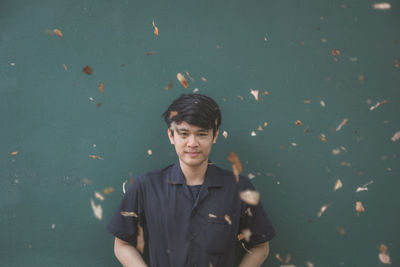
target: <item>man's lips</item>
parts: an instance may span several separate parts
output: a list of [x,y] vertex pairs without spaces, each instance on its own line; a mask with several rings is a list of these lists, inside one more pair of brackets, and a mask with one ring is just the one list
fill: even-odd
[[197,151],[191,152],[188,151],[184,153],[188,154],[192,156],[195,156],[201,153]]

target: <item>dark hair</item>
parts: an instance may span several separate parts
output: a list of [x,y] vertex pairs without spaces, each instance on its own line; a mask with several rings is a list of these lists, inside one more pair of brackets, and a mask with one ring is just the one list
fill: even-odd
[[168,108],[162,115],[169,128],[171,127],[171,123],[174,122],[178,124],[184,121],[192,125],[200,127],[204,129],[213,129],[213,137],[218,130],[221,123],[221,113],[218,104],[211,98],[207,96],[200,94],[182,94],[179,98],[175,99],[171,105]]

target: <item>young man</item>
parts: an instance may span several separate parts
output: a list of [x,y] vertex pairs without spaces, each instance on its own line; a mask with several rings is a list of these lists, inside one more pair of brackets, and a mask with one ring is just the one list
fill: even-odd
[[179,160],[174,164],[162,169],[150,172],[138,177],[126,193],[116,213],[107,228],[115,237],[114,251],[117,258],[123,266],[147,266],[142,257],[144,240],[148,247],[150,267],[235,267],[237,242],[241,242],[248,251],[241,261],[239,267],[261,266],[269,254],[269,242],[276,233],[260,203],[250,205],[240,199],[240,192],[254,189],[249,179],[241,176],[237,180],[232,172],[218,168],[208,161],[212,146],[217,141],[221,119],[221,115],[218,105],[209,97],[199,94],[183,94],[170,105],[163,115],[168,127],[169,142],[174,145]]

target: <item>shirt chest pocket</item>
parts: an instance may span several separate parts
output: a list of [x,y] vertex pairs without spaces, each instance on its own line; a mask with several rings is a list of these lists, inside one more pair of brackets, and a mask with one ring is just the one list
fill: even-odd
[[226,221],[222,220],[213,219],[209,219],[207,223],[207,229],[206,233],[207,241],[207,249],[208,253],[213,254],[221,254],[230,247],[231,237],[230,235],[231,231],[230,227]]

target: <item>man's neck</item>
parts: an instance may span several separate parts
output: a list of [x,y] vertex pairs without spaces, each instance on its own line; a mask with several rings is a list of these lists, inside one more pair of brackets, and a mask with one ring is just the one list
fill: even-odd
[[180,161],[180,166],[186,181],[187,185],[191,186],[192,185],[199,185],[203,183],[205,178],[205,174],[208,166],[208,159],[201,164],[202,165],[194,166],[189,166],[184,163],[185,162]]

